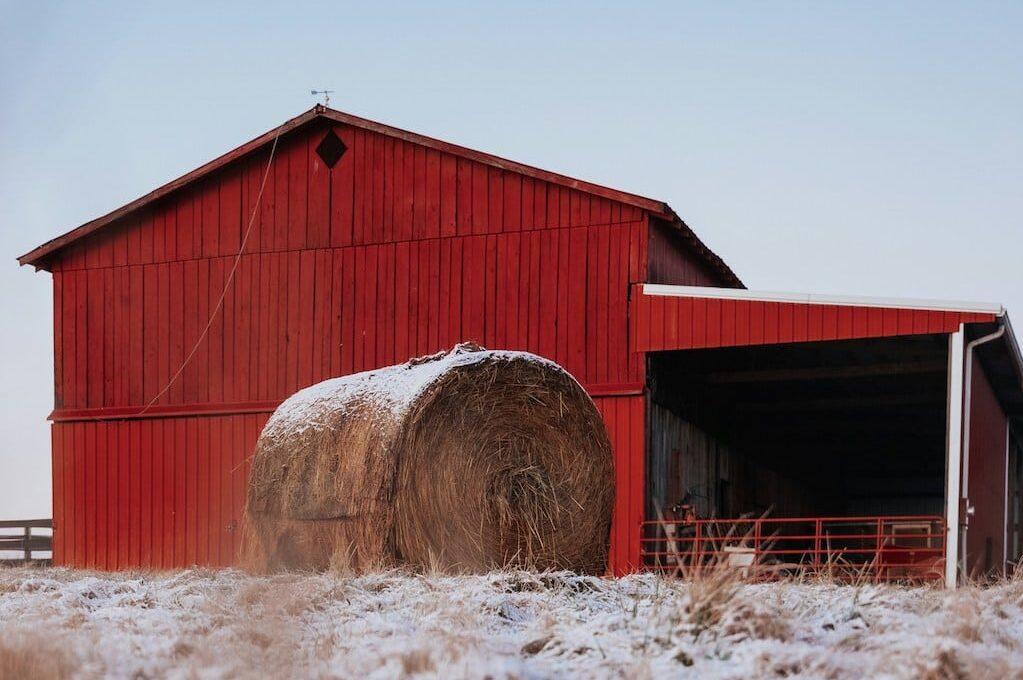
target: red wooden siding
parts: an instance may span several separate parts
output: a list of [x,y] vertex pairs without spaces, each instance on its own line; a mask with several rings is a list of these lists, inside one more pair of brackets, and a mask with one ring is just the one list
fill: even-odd
[[[153,568],[164,569],[193,565],[226,566],[233,564],[238,550],[250,456],[268,413],[230,416],[154,418],[105,421],[62,422],[53,424],[54,564],[99,569]],[[614,574],[628,573],[639,563],[639,528],[643,518],[645,474],[644,436],[645,398],[641,396],[595,398],[595,402],[604,419],[614,448],[616,479],[616,499],[609,567]]]
[[974,355],[973,362],[970,414],[969,449],[968,487],[964,490],[970,504],[976,508],[973,516],[969,518],[966,539],[969,562],[967,572],[972,575],[984,575],[990,573],[1005,574],[1006,537],[1007,479],[1008,428],[1005,414],[978,358]]
[[645,295],[637,286],[631,301],[631,347],[637,352],[864,338],[916,334],[949,333],[957,331],[962,323],[995,321],[995,315],[991,313],[946,311],[841,305],[815,304],[683,296]]
[[267,414],[227,417],[193,417],[63,423],[53,424],[54,563],[101,569],[148,568],[160,569],[199,564],[224,567],[233,563],[240,540],[239,530],[250,456]]
[[706,262],[685,246],[683,239],[675,227],[661,220],[650,221],[649,232],[648,261],[648,274],[646,281],[650,283],[693,286],[732,287],[730,280],[711,268]]
[[616,494],[609,561],[609,571],[617,576],[636,570],[640,564],[640,531],[644,516],[645,500],[646,442],[646,398],[643,394],[635,396],[596,398],[595,402],[605,421],[614,451]]
[[[368,246],[243,255],[221,313],[215,317],[208,336],[173,387],[159,398],[156,405],[195,405],[282,400],[297,389],[334,375],[372,369],[473,339],[488,347],[528,350],[555,359],[594,390],[642,382],[642,361],[624,351],[627,345],[627,292],[635,274],[609,252],[628,249],[641,232],[639,223],[574,228],[551,234],[539,231],[460,237]],[[186,262],[54,273],[61,323],[56,330],[62,360],[56,367],[58,419],[66,410],[142,408],[162,391],[198,338],[224,286],[233,258],[220,257]]]

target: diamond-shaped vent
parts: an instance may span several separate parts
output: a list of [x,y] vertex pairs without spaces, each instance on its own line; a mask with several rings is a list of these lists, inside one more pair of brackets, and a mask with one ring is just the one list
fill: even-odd
[[329,130],[316,148],[316,152],[328,168],[333,168],[347,150],[346,146],[333,130]]

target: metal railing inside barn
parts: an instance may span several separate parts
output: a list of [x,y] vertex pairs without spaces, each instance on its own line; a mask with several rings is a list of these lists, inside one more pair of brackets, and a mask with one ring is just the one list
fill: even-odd
[[944,519],[939,516],[873,516],[869,517],[833,517],[665,520],[643,522],[641,550],[644,568],[685,576],[710,568],[735,568],[745,578],[766,579],[818,575],[844,580],[898,581],[917,582],[941,580],[943,573],[946,534]]
[[0,564],[26,564],[36,562],[50,562],[52,554],[52,519],[36,519],[34,520],[6,520],[0,521]]

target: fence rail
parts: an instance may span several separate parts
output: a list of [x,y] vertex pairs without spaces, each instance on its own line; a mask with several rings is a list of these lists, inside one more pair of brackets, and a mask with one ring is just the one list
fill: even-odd
[[[51,519],[36,519],[32,520],[6,520],[0,521],[0,553],[21,553],[21,558],[5,558],[0,554],[0,564],[11,564],[39,562],[49,562],[51,558],[36,559],[33,554],[44,553],[52,553],[52,529],[53,525]],[[34,533],[32,529],[48,529],[51,533]]]
[[743,575],[761,579],[810,574],[824,574],[842,580],[906,581],[910,582],[933,581],[942,579],[946,536],[944,520],[938,516],[873,516],[865,517],[768,518],[709,520],[665,520],[643,522],[641,552],[645,568],[671,573],[687,574],[714,566],[725,566],[740,570]]

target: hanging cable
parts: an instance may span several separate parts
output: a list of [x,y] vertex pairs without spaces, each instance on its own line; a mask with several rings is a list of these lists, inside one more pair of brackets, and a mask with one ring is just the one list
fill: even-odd
[[235,274],[257,216],[265,186],[272,166],[281,131],[280,127],[274,137],[267,163],[247,227],[243,235],[239,249],[235,257],[224,286],[215,306],[211,313],[207,322],[191,350],[175,373],[171,377],[165,386],[148,402],[144,408],[135,415],[140,416],[146,413],[159,399],[165,395],[180,376],[207,336],[215,318],[222,308],[227,294],[233,282]]

